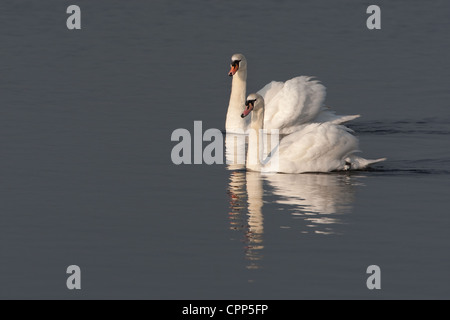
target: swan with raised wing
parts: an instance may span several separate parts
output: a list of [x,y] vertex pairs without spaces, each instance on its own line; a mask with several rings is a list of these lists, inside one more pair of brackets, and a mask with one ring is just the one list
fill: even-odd
[[247,169],[255,171],[265,171],[287,173],[324,172],[365,169],[368,165],[386,160],[384,158],[369,160],[354,155],[358,152],[358,139],[350,133],[353,131],[342,125],[333,122],[309,123],[299,126],[297,131],[284,137],[274,146],[270,146],[272,155],[270,161],[276,159],[276,166],[265,163],[269,157],[263,160],[260,153],[264,148],[265,139],[259,134],[265,123],[264,99],[260,94],[254,93],[247,97],[244,112],[240,115],[243,119],[252,112],[246,164]]
[[[288,134],[297,130],[302,124],[313,122],[326,122],[330,121],[338,124],[352,120],[360,116],[358,115],[352,115],[340,116],[324,106],[324,102],[326,95],[326,89],[319,81],[307,76],[300,76],[291,79],[285,82],[272,81],[265,86],[258,92],[264,99],[266,104],[265,113],[264,128],[269,129],[279,129],[281,134]],[[233,77],[231,92],[225,125],[227,133],[247,133],[251,122],[247,119],[242,119],[240,116],[246,95],[247,65],[247,60],[243,54],[234,54],[231,59],[231,67],[229,75]]]

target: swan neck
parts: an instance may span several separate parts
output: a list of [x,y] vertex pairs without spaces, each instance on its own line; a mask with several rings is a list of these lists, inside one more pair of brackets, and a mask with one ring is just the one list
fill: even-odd
[[[246,70],[240,70],[233,76],[230,100],[230,106],[233,105],[234,107],[238,107],[240,112],[242,112],[241,108],[242,109],[245,103],[246,95],[246,84],[247,74]],[[238,114],[239,118],[241,113],[240,113]]]
[[251,128],[258,131],[261,129],[263,129],[264,123],[264,109],[265,108],[261,107],[256,110],[252,111],[251,124]]
[[261,167],[262,153],[264,148],[263,141],[263,135],[264,113],[264,108],[262,107],[257,110],[252,111],[252,115],[251,124],[249,132],[249,137],[247,157],[247,168],[254,171],[259,171]]
[[229,131],[237,132],[241,130],[245,131],[248,124],[248,120],[244,118],[241,118],[242,111],[243,111],[246,98],[246,89],[247,69],[241,69],[232,77],[232,85],[231,92],[228,109],[226,123],[226,130]]

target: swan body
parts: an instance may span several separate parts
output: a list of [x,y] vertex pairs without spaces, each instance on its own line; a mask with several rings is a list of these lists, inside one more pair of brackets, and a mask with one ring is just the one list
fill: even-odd
[[264,99],[260,94],[254,93],[247,98],[246,107],[241,117],[245,117],[252,111],[247,158],[247,169],[255,171],[294,173],[317,172],[326,172],[355,169],[362,169],[371,164],[385,160],[385,158],[373,160],[368,160],[355,155],[358,151],[358,140],[347,127],[330,121],[321,123],[307,123],[299,126],[297,131],[282,138],[277,145],[271,147],[273,161],[275,153],[277,162],[275,166],[264,163],[258,154],[266,141],[258,134],[251,134],[255,132],[260,132],[265,123]]
[[[302,124],[314,122],[326,122],[330,121],[337,124],[343,123],[359,117],[359,115],[339,116],[332,111],[323,106],[326,95],[326,89],[319,81],[307,76],[299,76],[284,82],[272,81],[257,92],[265,99],[265,107],[264,128],[269,129],[279,129],[281,134],[289,134],[301,128]],[[242,111],[242,107],[245,101],[246,91],[247,67],[247,62],[245,56],[241,54],[236,54],[232,56],[231,68],[229,75],[233,77],[232,86],[226,122],[226,131],[232,133],[247,133],[250,127],[250,121],[238,117]]]

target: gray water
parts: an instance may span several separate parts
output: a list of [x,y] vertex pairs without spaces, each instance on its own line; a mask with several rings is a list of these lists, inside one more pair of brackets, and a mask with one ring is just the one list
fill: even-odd
[[[368,1],[145,1],[75,1],[82,11],[82,29],[70,31],[66,28],[68,3],[60,1],[3,1],[0,5],[0,150],[0,298],[190,299],[450,299],[450,265],[450,145],[449,78],[450,29],[448,1],[378,1],[382,11],[382,30],[366,29]],[[227,169],[225,165],[175,165],[171,163],[172,131],[181,127],[193,132],[193,121],[201,120],[204,128],[223,129],[231,84],[227,74],[232,53],[243,52],[249,62],[248,92],[256,91],[272,80],[286,80],[298,75],[315,75],[327,88],[327,103],[340,114],[361,114],[361,118],[349,124],[359,138],[364,158],[388,157],[388,161],[375,165],[371,170],[347,173],[289,175],[268,175]],[[66,289],[66,267],[74,264],[81,267],[81,290]],[[381,268],[381,290],[368,290],[366,268],[374,264]]]

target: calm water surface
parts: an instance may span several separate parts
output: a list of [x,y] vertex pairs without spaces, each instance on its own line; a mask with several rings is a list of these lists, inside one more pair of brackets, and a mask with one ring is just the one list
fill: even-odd
[[[348,299],[450,298],[450,197],[450,133],[449,2],[410,1],[382,2],[382,30],[370,31],[365,27],[367,5],[352,1],[321,1],[300,3],[293,1],[230,2],[174,1],[79,1],[82,12],[82,31],[68,31],[65,25],[67,5],[58,0],[32,4],[24,1],[3,1],[0,7],[1,76],[0,81],[0,170],[0,298],[280,299],[336,298]],[[341,114],[362,114],[361,118],[349,125],[359,137],[366,158],[385,157],[389,160],[363,172],[294,175],[286,174],[265,175],[241,170],[230,170],[224,165],[173,165],[170,156],[172,131],[181,127],[193,132],[193,121],[203,120],[203,128],[223,129],[231,84],[227,74],[232,53],[245,52],[249,63],[248,92],[256,91],[271,80],[286,80],[297,75],[316,75],[327,88],[327,103]],[[66,289],[66,268],[73,263],[82,269],[82,290],[74,292]],[[381,290],[366,289],[366,268],[373,264],[381,266]]]

